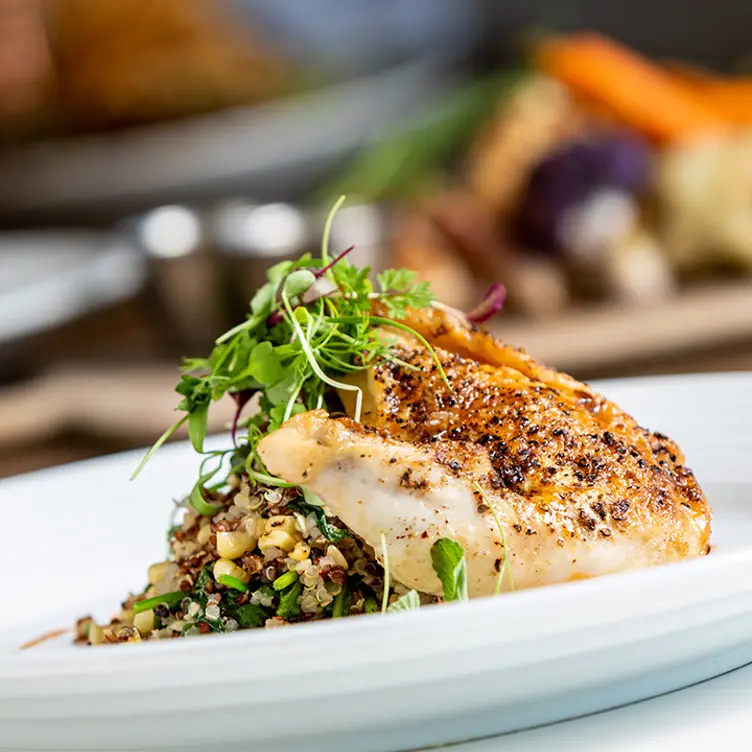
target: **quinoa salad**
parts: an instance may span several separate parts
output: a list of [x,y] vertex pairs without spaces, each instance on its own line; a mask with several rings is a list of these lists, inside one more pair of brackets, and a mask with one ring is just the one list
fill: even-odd
[[[161,445],[185,422],[200,469],[190,492],[177,504],[168,535],[168,558],[148,567],[148,585],[125,598],[118,613],[107,623],[97,623],[90,615],[77,620],[75,641],[82,645],[101,645],[181,638],[415,609],[443,601],[467,599],[467,578],[463,546],[448,537],[436,540],[430,552],[431,565],[442,586],[442,596],[410,589],[389,575],[389,553],[383,533],[379,547],[371,547],[344,525],[322,500],[303,485],[288,483],[268,472],[259,455],[258,443],[299,413],[324,409],[333,417],[346,415],[360,422],[363,393],[345,378],[396,359],[383,327],[397,327],[419,338],[430,353],[445,383],[447,378],[432,346],[400,322],[407,310],[425,309],[435,303],[428,284],[406,269],[388,270],[377,275],[348,263],[346,250],[331,259],[327,248],[330,225],[340,199],[327,220],[320,259],[308,255],[270,267],[265,285],[252,298],[247,320],[219,337],[209,357],[185,359],[176,392],[182,397],[176,409],[184,414],[149,450],[131,480]],[[226,449],[210,451],[204,447],[208,409],[219,399],[233,399],[237,407]],[[502,306],[496,287],[478,309],[486,318]],[[500,587],[506,565],[506,552],[496,561]],[[345,413],[345,397],[354,403],[353,411]]]
[[[310,505],[296,490],[251,485],[246,478],[234,474],[228,478],[229,490],[213,496],[212,502],[222,509],[210,517],[198,513],[185,502],[181,506],[184,521],[171,533],[169,558],[148,568],[148,586],[144,592],[128,598],[111,624],[100,626],[88,617],[77,622],[78,641],[93,644],[140,641],[146,639],[164,639],[260,627],[276,627],[301,622],[380,612],[384,591],[384,572],[370,548],[347,531],[336,518],[328,517],[321,507]],[[390,607],[409,591],[394,582],[387,598]],[[423,595],[422,604],[437,600]]]

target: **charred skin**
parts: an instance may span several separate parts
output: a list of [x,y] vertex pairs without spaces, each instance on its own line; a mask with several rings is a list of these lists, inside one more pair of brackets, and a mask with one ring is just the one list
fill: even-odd
[[382,531],[387,536],[390,564],[396,580],[423,592],[440,594],[440,586],[430,566],[430,546],[440,537],[457,538],[466,548],[471,596],[493,593],[504,553],[501,535],[485,502],[493,504],[506,534],[508,561],[516,588],[527,588],[657,565],[705,554],[708,548],[711,514],[709,505],[677,446],[669,438],[643,430],[633,418],[580,382],[536,363],[528,354],[501,344],[489,334],[462,325],[445,312],[412,313],[406,322],[434,343],[453,390],[448,390],[428,349],[404,337],[395,347],[397,356],[411,368],[389,362],[359,376],[366,398],[362,425],[346,418],[331,419],[321,410],[296,416],[260,442],[259,453],[269,470],[288,481],[308,486],[355,532],[378,551]]

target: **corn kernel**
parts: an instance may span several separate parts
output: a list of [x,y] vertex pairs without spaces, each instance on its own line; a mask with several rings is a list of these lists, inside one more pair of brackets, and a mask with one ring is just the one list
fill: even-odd
[[215,563],[213,569],[213,574],[215,579],[218,580],[220,576],[225,575],[233,577],[244,583],[248,583],[250,580],[250,575],[232,561],[227,559],[218,559]]
[[300,541],[295,545],[294,549],[290,552],[289,556],[296,561],[300,562],[305,560],[309,557],[310,553],[310,547],[304,542]]
[[246,531],[237,530],[230,532],[218,532],[216,546],[219,556],[226,559],[234,559],[249,551],[253,550],[256,546],[256,541]]
[[276,515],[266,520],[266,534],[276,530],[282,530],[290,535],[292,535],[296,530],[296,522],[294,516],[286,515]]
[[146,637],[153,631],[155,624],[155,616],[154,611],[150,609],[134,615],[133,625],[138,631],[142,637]]
[[90,645],[101,645],[104,641],[104,633],[102,627],[94,622],[92,622],[89,629],[88,640]]
[[163,579],[167,572],[167,568],[169,563],[167,560],[162,562],[156,563],[151,565],[148,570],[148,579],[150,584],[155,585],[161,580]]
[[200,546],[204,546],[208,541],[212,533],[210,524],[205,524],[200,527],[196,537],[196,541]]
[[347,570],[349,566],[347,560],[337,547],[333,545],[329,545],[327,548],[326,553],[327,556],[333,559],[335,566],[345,568],[343,569]]
[[274,529],[260,538],[258,543],[259,549],[263,552],[268,549],[276,547],[286,552],[291,552],[295,547],[297,541],[291,534],[281,529]]

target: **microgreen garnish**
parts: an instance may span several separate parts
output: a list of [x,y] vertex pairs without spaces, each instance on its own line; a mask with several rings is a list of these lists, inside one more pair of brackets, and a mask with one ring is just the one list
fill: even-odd
[[[251,483],[285,488],[293,486],[269,474],[258,456],[257,447],[260,440],[298,412],[336,405],[337,393],[354,392],[354,419],[361,419],[363,395],[361,389],[348,381],[347,376],[385,362],[401,362],[384,330],[389,327],[407,332],[427,348],[448,390],[452,388],[435,350],[419,333],[400,321],[409,310],[432,306],[434,299],[427,282],[418,282],[416,272],[404,269],[382,271],[373,283],[369,267],[359,269],[346,260],[351,247],[337,254],[330,253],[329,242],[334,215],[345,199],[339,198],[325,222],[320,259],[306,254],[296,261],[282,261],[267,270],[267,282],[253,295],[247,319],[217,338],[209,357],[185,359],[176,391],[182,396],[177,408],[185,413],[151,448],[132,477],[136,477],[153,453],[187,420],[192,447],[205,457],[219,460],[213,472],[205,472],[203,465],[188,501],[199,514],[212,515],[219,509],[207,494],[207,482],[217,480],[213,488],[221,488],[231,473],[246,475]],[[210,405],[230,394],[237,406],[232,425],[233,448],[223,452],[206,452],[204,448]],[[332,541],[351,535],[328,524],[320,504],[316,519],[323,534]],[[243,410],[253,395],[258,396],[258,409],[251,418],[243,418]],[[230,454],[230,467],[221,461]],[[374,316],[374,305],[383,315]]]
[[441,538],[431,546],[431,557],[433,568],[442,584],[444,601],[468,600],[467,573],[464,550],[460,542],[447,538]]
[[473,310],[466,314],[466,318],[472,323],[478,324],[486,321],[501,310],[505,301],[507,292],[505,287],[500,283],[493,283],[482,301]]
[[500,594],[502,587],[504,577],[508,570],[508,577],[510,590],[514,591],[514,583],[511,569],[508,565],[508,553],[506,535],[497,512],[491,504],[477,481],[474,481],[474,485],[477,491],[490,511],[492,515],[502,540],[503,550],[503,561],[499,573],[494,593],[496,595]]

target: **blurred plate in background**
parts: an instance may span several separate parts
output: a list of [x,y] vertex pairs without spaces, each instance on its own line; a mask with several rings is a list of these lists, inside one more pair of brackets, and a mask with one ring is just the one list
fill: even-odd
[[0,346],[62,324],[93,311],[129,298],[138,293],[147,279],[144,259],[127,242],[108,233],[86,232],[64,232],[56,231],[19,231],[0,235]]
[[99,211],[110,219],[163,202],[208,200],[240,191],[261,200],[296,197],[311,189],[317,180],[361,146],[379,138],[442,95],[451,84],[446,75],[445,62],[424,57],[350,81],[254,107],[232,109],[167,124],[156,124],[111,133],[52,140],[33,144],[0,156],[0,222],[16,222],[38,218],[65,217],[65,222],[91,220]]

